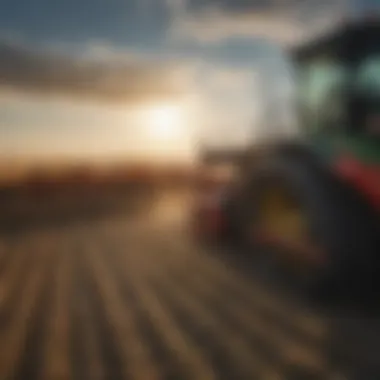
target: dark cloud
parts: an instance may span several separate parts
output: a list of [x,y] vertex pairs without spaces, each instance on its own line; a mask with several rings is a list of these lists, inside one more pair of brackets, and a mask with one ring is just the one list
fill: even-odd
[[42,51],[32,51],[24,46],[0,41],[0,91],[14,90],[49,95],[63,95],[95,99],[114,102],[137,102],[174,97],[182,93],[184,74],[179,64],[170,64],[163,62],[155,62],[148,59],[129,57],[104,60],[82,59],[59,55]]
[[235,13],[250,11],[275,11],[279,9],[301,7],[305,7],[305,6],[313,8],[321,6],[325,6],[335,1],[319,0],[188,0],[187,2],[188,10],[200,11],[206,8],[214,7],[229,12]]
[[310,15],[336,7],[337,4],[341,5],[343,4],[348,5],[351,0],[189,0],[186,2],[188,11],[198,13],[210,8],[215,8],[223,12],[231,14],[265,12],[275,13],[278,12],[283,13],[289,11],[293,13],[296,12],[304,13]]
[[217,7],[223,9],[227,11],[231,11],[236,12],[248,10],[257,10],[270,7],[272,6],[273,1],[267,0],[190,0],[188,4],[189,4],[189,9],[196,11],[201,10],[208,7]]
[[227,40],[231,38],[261,38],[282,44],[294,43],[299,40],[320,33],[337,24],[349,8],[349,0],[223,0],[182,0],[187,4],[188,10],[187,14],[180,19],[173,23],[173,35],[192,39],[204,43],[218,43],[222,40]]

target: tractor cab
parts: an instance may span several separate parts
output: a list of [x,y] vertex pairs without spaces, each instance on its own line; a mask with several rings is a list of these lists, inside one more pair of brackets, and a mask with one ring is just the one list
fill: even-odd
[[333,171],[352,187],[359,191],[376,209],[380,211],[380,19],[372,19],[343,25],[336,31],[290,51],[297,69],[299,120],[312,149]]
[[361,137],[380,140],[380,20],[371,20],[346,24],[338,30],[294,49],[290,52],[297,69],[297,74],[300,121],[309,133],[332,133],[360,138]]

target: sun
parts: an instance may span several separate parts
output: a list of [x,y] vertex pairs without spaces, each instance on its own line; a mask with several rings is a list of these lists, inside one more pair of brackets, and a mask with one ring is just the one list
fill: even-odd
[[177,160],[183,158],[188,159],[193,151],[193,139],[191,118],[189,117],[192,113],[187,103],[182,101],[174,102],[159,102],[152,104],[146,105],[140,109],[140,115],[141,135],[139,132],[141,144],[145,146],[146,153],[150,156],[162,160]]
[[149,134],[156,139],[161,139],[165,140],[176,139],[179,135],[184,122],[183,117],[182,111],[180,107],[175,105],[157,105],[147,110],[146,117],[146,122],[149,130]]

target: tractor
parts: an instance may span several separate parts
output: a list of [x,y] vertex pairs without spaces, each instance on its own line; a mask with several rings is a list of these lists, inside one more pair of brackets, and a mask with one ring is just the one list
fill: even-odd
[[[232,188],[223,198],[223,203],[213,204],[212,219],[215,226],[224,226],[218,236],[233,242],[260,263],[264,262],[273,273],[285,274],[297,287],[313,294],[326,294],[342,288],[355,287],[359,284],[374,288],[380,275],[380,68],[380,22],[376,20],[355,21],[346,23],[335,30],[289,50],[289,55],[294,64],[296,74],[297,110],[301,135],[296,138],[282,138],[263,144],[257,144],[242,154],[239,163],[239,175],[235,176]],[[208,215],[207,207],[203,207],[204,213],[198,219],[205,225]],[[214,234],[219,231],[211,229]]]

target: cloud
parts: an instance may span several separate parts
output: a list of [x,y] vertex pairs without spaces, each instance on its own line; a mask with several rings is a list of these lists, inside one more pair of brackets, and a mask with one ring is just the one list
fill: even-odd
[[[181,14],[177,12],[178,17],[173,18],[169,36],[175,39],[185,39],[205,43],[215,43],[226,39],[238,37],[251,38],[265,38],[281,44],[293,43],[314,34],[322,32],[327,28],[333,26],[347,12],[349,0],[310,0],[298,1],[294,0],[282,1],[278,0],[244,1],[234,1],[230,0],[197,2],[193,0],[180,0],[186,2],[186,7],[183,5]],[[176,0],[167,0],[174,3]],[[182,10],[186,8],[186,12]]]
[[103,101],[133,103],[175,98],[184,94],[190,77],[189,67],[183,62],[155,60],[150,57],[131,53],[109,52],[106,47],[87,50],[80,56],[61,55],[49,50],[32,50],[21,44],[13,41],[2,41],[0,45],[0,91],[15,91],[46,95],[62,95],[79,98],[85,98]]
[[238,14],[232,15],[217,9],[210,9],[197,16],[191,16],[173,24],[173,35],[183,38],[193,40],[204,43],[213,43],[233,37],[263,37],[282,42],[287,42],[299,36],[299,30],[296,24],[292,24],[278,16],[259,14]]

